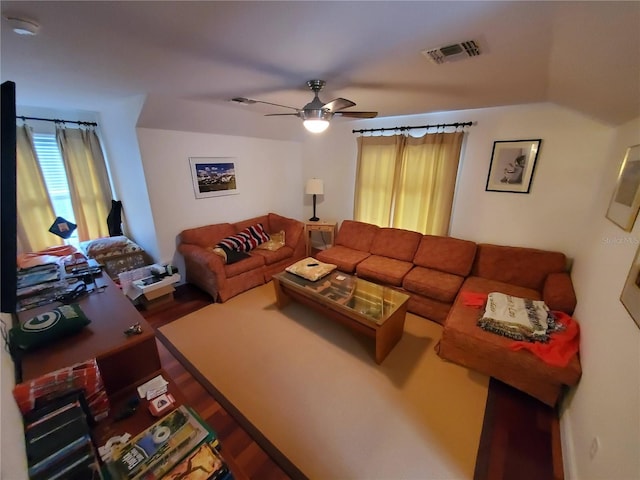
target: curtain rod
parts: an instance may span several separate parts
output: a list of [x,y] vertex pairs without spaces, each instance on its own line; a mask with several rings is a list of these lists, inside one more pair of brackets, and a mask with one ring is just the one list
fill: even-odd
[[49,122],[62,123],[69,123],[88,126],[97,126],[97,123],[93,122],[78,121],[74,121],[58,119],[53,119],[36,117],[22,116],[17,116],[15,117],[24,120],[22,121],[28,120],[45,121]]
[[388,131],[392,130],[397,131],[405,131],[415,129],[422,129],[450,127],[461,127],[472,126],[473,122],[469,121],[467,122],[461,122],[442,124],[437,124],[418,126],[404,126],[398,127],[380,128],[368,129],[352,130],[352,133],[379,132],[377,131]]

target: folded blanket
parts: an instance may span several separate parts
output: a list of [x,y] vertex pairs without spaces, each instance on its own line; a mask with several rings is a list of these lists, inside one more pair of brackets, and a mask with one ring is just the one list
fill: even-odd
[[558,323],[565,328],[551,335],[547,343],[534,343],[518,341],[510,343],[509,348],[515,351],[523,349],[529,350],[548,364],[561,367],[567,366],[572,357],[579,351],[579,325],[572,317],[563,312],[557,311],[552,312]]
[[521,298],[497,292],[492,292],[488,296],[484,314],[478,321],[478,325],[485,330],[519,341],[539,341],[544,342],[548,341],[548,335],[551,331],[555,331],[558,327],[546,304],[542,301]]
[[484,306],[488,296],[487,294],[483,293],[467,291],[461,291],[461,298],[464,305],[475,308],[480,308]]

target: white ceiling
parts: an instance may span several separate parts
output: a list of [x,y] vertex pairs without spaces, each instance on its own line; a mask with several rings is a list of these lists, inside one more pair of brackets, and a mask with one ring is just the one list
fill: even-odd
[[[320,78],[328,81],[320,99],[349,98],[358,104],[352,110],[376,110],[381,117],[549,101],[577,110],[606,124],[619,125],[640,115],[640,2],[603,2],[365,1],[213,2],[155,1],[135,2],[1,1],[2,12],[35,20],[42,26],[36,37],[14,35],[3,17],[1,43],[1,79],[16,81],[18,105],[60,109],[97,111],[114,100],[146,94],[172,101],[178,99],[226,106],[232,97],[244,96],[300,108],[313,98],[305,84],[308,79]],[[479,56],[443,65],[434,65],[419,52],[424,49],[474,39],[483,53]],[[285,112],[277,107],[253,106],[243,107],[259,114]]]

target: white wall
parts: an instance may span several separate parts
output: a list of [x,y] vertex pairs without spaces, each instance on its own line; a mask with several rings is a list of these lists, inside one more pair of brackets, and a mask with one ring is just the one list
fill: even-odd
[[[568,479],[600,479],[615,480],[640,479],[640,331],[620,301],[620,295],[640,242],[640,222],[637,221],[631,233],[625,232],[605,217],[621,164],[627,147],[640,144],[640,118],[616,130],[616,135],[604,158],[606,167],[599,178],[600,183],[592,192],[595,201],[590,205],[591,216],[585,234],[581,241],[581,248],[576,256],[572,275],[579,300],[575,314],[581,325],[581,355],[583,375],[579,385],[563,416],[562,429],[563,439],[563,452],[567,469],[571,474]],[[588,455],[595,437],[601,442],[598,451],[593,459]]]
[[[450,232],[452,236],[483,242],[527,246],[560,250],[572,258],[592,211],[593,192],[599,185],[612,129],[567,110],[551,104],[535,104],[510,107],[502,107],[344,123],[334,121],[326,136],[305,143],[305,172],[310,176],[319,172],[324,180],[326,193],[318,212],[339,220],[352,217],[356,151],[356,135],[352,134],[353,129],[475,121],[475,125],[469,128],[463,149]],[[484,191],[495,140],[538,139],[543,139],[535,170],[530,194],[523,194]]]
[[144,95],[127,99],[120,102],[115,102],[100,112],[100,127],[103,133],[103,139],[105,152],[109,165],[114,188],[115,200],[121,200],[123,204],[123,230],[126,235],[147,250],[152,257],[158,257],[155,229],[147,188],[147,182],[143,168],[135,130],[139,115],[145,100]]
[[[176,253],[177,237],[182,229],[223,222],[233,222],[272,212],[295,218],[301,218],[303,205],[301,146],[295,142],[234,136],[138,128],[138,137],[155,230],[158,248],[157,261],[172,262],[180,269],[183,260]],[[238,194],[196,199],[191,174],[189,157],[235,157]]]
[[[7,350],[3,347],[0,356],[0,417],[0,479],[19,480],[28,479],[26,455],[22,422],[22,417],[12,394],[12,390],[15,385],[14,364]],[[1,313],[0,316],[7,326],[11,325],[12,320],[9,314]]]
[[[356,140],[350,129],[472,121],[477,122],[469,131],[463,150],[451,227],[451,236],[484,242],[559,250],[573,259],[572,276],[578,300],[575,316],[581,326],[582,380],[563,405],[561,424],[565,474],[568,479],[592,480],[628,480],[640,477],[640,331],[619,301],[619,296],[640,240],[640,221],[629,235],[606,219],[605,215],[625,149],[640,142],[640,120],[615,130],[552,103],[461,111],[390,119],[379,119],[346,123],[334,121],[326,135],[304,143],[305,176],[320,176],[325,182],[324,202],[317,207],[321,217],[338,219],[352,218],[356,149]],[[530,194],[518,194],[484,191],[494,140],[543,139]],[[592,461],[588,456],[593,436],[599,437],[600,449]]]

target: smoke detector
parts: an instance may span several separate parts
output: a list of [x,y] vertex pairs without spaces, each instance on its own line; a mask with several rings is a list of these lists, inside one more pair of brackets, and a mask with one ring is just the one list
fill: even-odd
[[466,58],[480,55],[480,50],[477,44],[474,40],[467,41],[439,47],[422,50],[421,53],[435,64],[447,63],[464,59]]

